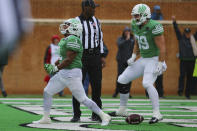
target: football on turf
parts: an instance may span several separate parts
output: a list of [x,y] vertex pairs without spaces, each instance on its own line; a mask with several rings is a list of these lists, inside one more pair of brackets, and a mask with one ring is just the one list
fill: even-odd
[[128,117],[126,117],[125,121],[129,124],[140,124],[144,119],[144,117],[138,114],[133,114],[129,115]]

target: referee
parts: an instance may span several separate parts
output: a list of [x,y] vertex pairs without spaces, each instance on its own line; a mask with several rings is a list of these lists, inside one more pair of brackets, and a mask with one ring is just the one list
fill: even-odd
[[[89,76],[90,82],[92,89],[92,100],[101,108],[102,108],[101,95],[101,89],[102,73],[102,69],[105,65],[104,51],[103,46],[103,35],[101,30],[101,26],[97,18],[94,16],[95,12],[95,8],[100,5],[95,4],[93,0],[83,0],[82,3],[82,12],[80,16],[76,17],[79,21],[80,20],[83,27],[83,30],[81,40],[84,48],[82,60],[83,65],[82,69],[83,77],[83,81],[84,83],[85,76],[88,72]],[[74,115],[72,119],[69,121],[73,122],[77,122],[80,121],[81,112],[80,109],[80,104],[73,96],[73,107]],[[98,121],[101,119],[96,114],[92,113],[92,118],[91,116],[92,121]]]

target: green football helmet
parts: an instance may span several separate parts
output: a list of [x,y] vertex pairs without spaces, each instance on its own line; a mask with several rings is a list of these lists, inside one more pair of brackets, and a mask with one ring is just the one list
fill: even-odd
[[[133,18],[134,21],[136,21],[136,24],[139,25],[140,25],[146,21],[146,20],[151,18],[151,14],[149,6],[145,4],[137,4],[137,6],[136,4],[132,10],[131,14]],[[137,16],[139,17],[136,17]]]
[[74,18],[70,18],[72,19],[65,20],[62,25],[61,23],[59,29],[61,33],[61,34],[65,35],[66,34],[74,35],[80,37],[82,34],[82,29],[83,31],[82,25],[80,21]]

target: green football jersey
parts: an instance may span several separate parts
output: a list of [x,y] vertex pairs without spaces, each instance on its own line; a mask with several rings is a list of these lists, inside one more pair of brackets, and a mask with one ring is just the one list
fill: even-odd
[[67,55],[67,51],[73,51],[77,52],[77,55],[76,56],[70,65],[64,69],[82,68],[82,64],[81,60],[83,52],[83,47],[80,39],[77,37],[73,35],[71,35],[67,37],[62,39],[61,40],[58,45],[60,48],[60,56],[62,60],[66,59],[67,58],[66,53]]
[[163,34],[164,30],[162,25],[158,22],[150,19],[148,22],[148,23],[141,27],[141,29],[140,30],[139,26],[135,24],[137,23],[134,21],[132,21],[131,28],[136,40],[138,44],[140,49],[140,53],[141,57],[146,58],[154,57],[159,55],[159,50],[156,45],[154,39],[154,37],[159,35]]

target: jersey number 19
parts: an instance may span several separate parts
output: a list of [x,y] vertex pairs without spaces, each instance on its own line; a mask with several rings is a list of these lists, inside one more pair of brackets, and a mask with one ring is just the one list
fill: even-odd
[[149,45],[147,40],[146,37],[147,36],[141,36],[135,35],[135,39],[136,38],[140,49],[145,49],[143,50],[149,49]]

